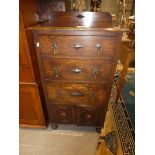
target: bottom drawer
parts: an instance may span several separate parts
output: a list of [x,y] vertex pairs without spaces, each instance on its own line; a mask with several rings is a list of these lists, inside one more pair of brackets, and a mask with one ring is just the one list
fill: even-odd
[[90,107],[91,106],[87,107],[77,107],[77,124],[80,125],[87,125],[102,126],[104,122],[106,113],[106,109],[105,106],[94,107]]

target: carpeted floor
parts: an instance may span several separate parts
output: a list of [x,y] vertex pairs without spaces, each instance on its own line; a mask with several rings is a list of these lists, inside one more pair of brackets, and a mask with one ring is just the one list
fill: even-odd
[[123,87],[122,92],[121,94],[123,99],[129,115],[133,126],[135,129],[135,73],[133,72],[131,72],[127,74],[126,79],[126,80]]
[[19,136],[20,136],[20,140],[19,141],[20,145],[19,152],[20,150],[20,155],[95,155],[96,153],[97,144],[99,135],[96,132],[94,128],[88,127],[80,127],[68,125],[59,125],[59,127],[57,130],[53,130],[49,128],[45,129],[20,129]]
[[115,103],[115,100],[117,92],[117,78],[116,80],[111,93],[110,101],[114,115],[115,123],[116,123],[119,136],[119,138],[121,142],[123,153],[123,155],[134,155],[135,153],[135,133],[134,129],[135,115],[135,93],[134,74],[135,76],[134,71],[133,71],[128,74],[124,85],[122,91],[121,95],[119,99],[118,103]]
[[[135,128],[135,69],[133,68],[128,68],[128,70],[125,81],[123,85],[123,87],[121,93],[125,107],[124,107],[126,110],[130,118],[133,128]],[[123,67],[119,61],[118,62],[116,72],[115,81],[117,86],[117,82],[119,81],[120,75],[122,71]]]

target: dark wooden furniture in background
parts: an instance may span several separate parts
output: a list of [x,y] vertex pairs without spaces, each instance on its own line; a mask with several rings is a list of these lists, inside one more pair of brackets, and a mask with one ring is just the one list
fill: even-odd
[[111,28],[112,24],[112,19],[109,13],[77,12],[71,13],[65,12],[57,12],[52,15],[51,21],[29,27],[28,29],[33,31],[34,42],[38,60],[46,103],[50,121],[53,127],[57,126],[58,123],[62,123],[82,125],[89,125],[96,126],[98,130],[103,127],[112,85],[113,77],[116,66],[122,33],[117,29]]
[[[45,118],[47,118],[46,111],[45,103],[43,93],[42,87],[39,70],[34,46],[32,38],[32,35],[30,31],[26,31],[26,27],[39,23],[39,19],[36,12],[38,11],[38,4],[37,0],[20,0],[20,4],[19,25],[19,29],[20,27],[19,34],[19,81],[19,119],[20,127],[35,127],[44,128],[46,127],[45,122]],[[46,113],[43,113],[43,109],[44,111]]]
[[101,11],[101,0],[91,0],[90,7],[90,11],[97,12]]
[[50,19],[50,14],[55,11],[67,11],[67,12],[71,11],[71,0],[38,0],[39,4],[39,12],[38,12],[41,23],[42,22]]

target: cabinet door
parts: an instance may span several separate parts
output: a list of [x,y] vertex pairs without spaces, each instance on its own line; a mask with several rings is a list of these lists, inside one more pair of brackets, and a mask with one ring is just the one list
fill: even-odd
[[31,126],[38,126],[43,127],[45,126],[45,122],[41,105],[41,101],[40,99],[37,85],[28,85],[20,84],[19,91],[19,113],[20,125]]
[[92,106],[80,106],[82,107],[78,107],[77,112],[77,117],[78,125],[91,125],[102,126],[104,121],[106,112],[106,108],[103,106],[96,107]]
[[74,106],[65,105],[61,105],[49,104],[48,107],[50,112],[49,113],[50,120],[54,123],[60,123],[67,124],[65,123],[70,124],[74,124],[76,123],[75,108]]

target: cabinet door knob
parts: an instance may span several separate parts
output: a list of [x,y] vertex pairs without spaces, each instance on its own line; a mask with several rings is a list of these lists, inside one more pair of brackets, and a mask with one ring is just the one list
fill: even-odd
[[63,112],[60,114],[64,117],[67,115],[65,114],[67,113]]
[[91,117],[91,114],[87,114],[86,118],[89,119],[91,119],[92,115]]

